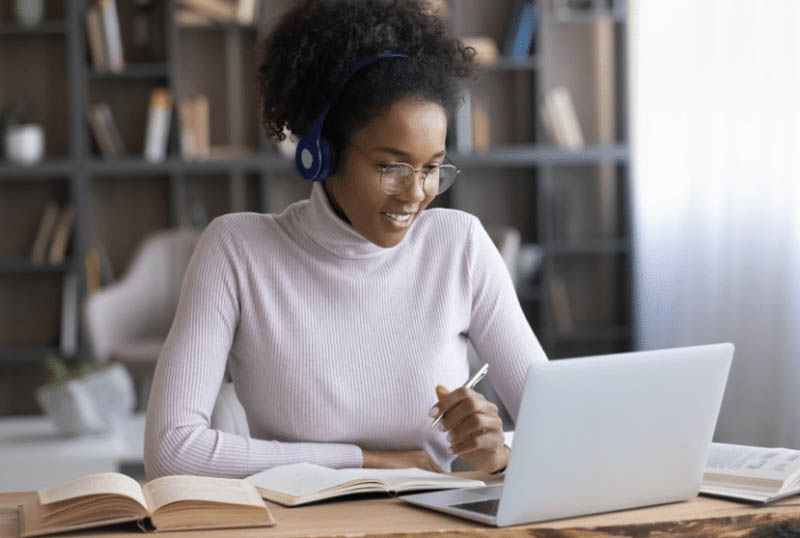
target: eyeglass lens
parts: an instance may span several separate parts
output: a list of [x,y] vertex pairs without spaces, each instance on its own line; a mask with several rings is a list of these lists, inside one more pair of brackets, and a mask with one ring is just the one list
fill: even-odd
[[[398,194],[408,188],[415,179],[415,170],[409,165],[401,163],[395,164],[384,166],[381,171],[381,184],[384,190],[389,194]],[[423,190],[430,195],[440,194],[446,191],[452,185],[456,178],[457,170],[454,165],[445,164],[421,172],[424,179]]]

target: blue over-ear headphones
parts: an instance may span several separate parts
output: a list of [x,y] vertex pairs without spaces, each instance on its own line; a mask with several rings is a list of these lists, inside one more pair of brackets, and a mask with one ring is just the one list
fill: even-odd
[[[326,140],[321,138],[324,121],[332,104],[331,102],[313,122],[309,133],[302,137],[299,141],[296,149],[295,162],[298,172],[304,179],[314,181],[323,181],[333,169],[334,157],[332,149]],[[372,56],[362,58],[356,62],[353,68],[345,80],[345,84],[358,70],[382,58],[408,58],[407,54],[402,51],[392,50]]]

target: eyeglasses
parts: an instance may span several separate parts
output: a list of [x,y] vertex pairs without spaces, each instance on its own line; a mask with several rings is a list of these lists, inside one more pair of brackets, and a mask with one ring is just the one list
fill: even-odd
[[[453,163],[444,163],[428,167],[424,167],[418,170],[406,163],[392,162],[377,164],[380,173],[380,185],[386,194],[395,195],[407,190],[414,180],[417,172],[421,172],[423,191],[429,195],[440,195],[451,187],[460,171]],[[371,160],[366,153],[352,143],[348,143],[366,158]]]

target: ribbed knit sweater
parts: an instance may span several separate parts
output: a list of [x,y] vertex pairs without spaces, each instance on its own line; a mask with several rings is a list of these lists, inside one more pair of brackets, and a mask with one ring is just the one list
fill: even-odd
[[[362,466],[362,450],[426,450],[438,465],[448,471],[455,456],[447,453],[446,434],[432,428],[428,411],[436,402],[435,385],[441,384],[453,391],[468,379],[467,345],[470,340],[482,361],[489,363],[489,378],[515,421],[529,363],[547,359],[523,314],[502,258],[477,218],[457,210],[429,209],[421,213],[398,245],[386,249],[368,241],[335,214],[321,185],[315,184],[309,199],[292,204],[280,214],[237,213],[216,218],[203,233],[185,273],[177,311],[156,368],[149,401],[145,439],[145,463],[148,479],[169,474],[189,474],[241,477],[278,465],[305,461],[335,468]],[[210,428],[210,417],[230,355],[229,367],[236,392],[246,412],[251,439]]]

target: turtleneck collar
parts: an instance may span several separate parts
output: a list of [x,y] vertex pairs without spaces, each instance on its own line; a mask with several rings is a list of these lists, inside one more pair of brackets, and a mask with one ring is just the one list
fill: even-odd
[[300,215],[301,226],[314,242],[324,249],[338,256],[346,258],[357,258],[377,255],[391,250],[391,248],[384,248],[366,239],[349,224],[342,220],[335,212],[330,203],[322,183],[314,182],[308,202],[303,209]]

